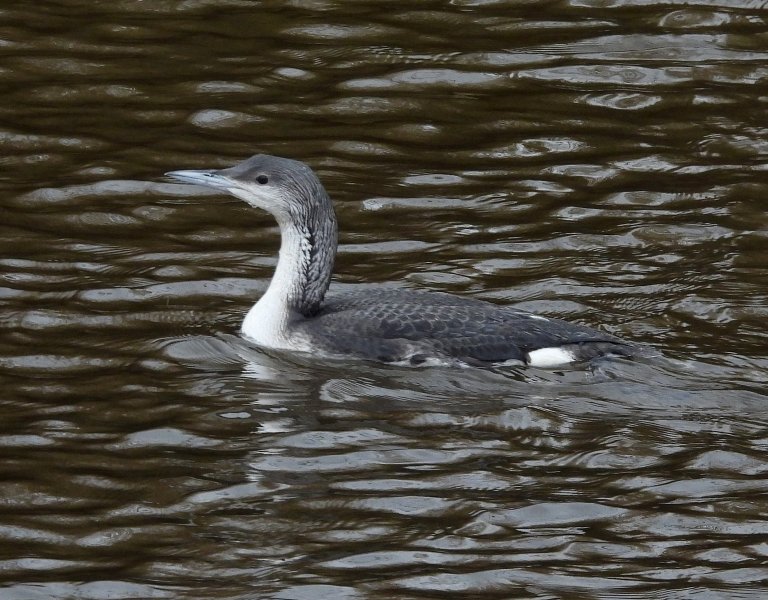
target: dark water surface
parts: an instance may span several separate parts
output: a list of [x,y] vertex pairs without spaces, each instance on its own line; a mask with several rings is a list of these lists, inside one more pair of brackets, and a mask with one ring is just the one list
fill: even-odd
[[[5,0],[0,8],[0,287],[2,330],[0,341],[0,596],[3,600],[76,599],[762,598],[768,588],[768,14],[765,2],[741,0],[456,0],[452,2],[176,0]],[[272,220],[236,201],[162,180],[165,170],[229,166],[259,151],[303,159],[316,168],[337,204],[342,231],[335,288],[373,284],[456,292],[586,323],[661,348],[667,359],[645,363],[609,362],[582,370],[411,369],[270,355],[242,344],[236,334],[243,315],[267,285],[276,261],[277,229]]]

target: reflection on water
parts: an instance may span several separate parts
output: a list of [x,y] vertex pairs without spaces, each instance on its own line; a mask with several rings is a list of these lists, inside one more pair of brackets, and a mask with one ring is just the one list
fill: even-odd
[[[765,514],[767,341],[766,84],[765,9],[750,2],[426,2],[412,9],[383,3],[99,2],[6,2],[0,10],[1,163],[0,276],[3,334],[0,340],[2,487],[0,509],[0,581],[3,599],[281,598],[531,598],[762,597],[768,576]],[[376,283],[459,293],[589,324],[662,349],[665,357],[642,362],[608,361],[570,370],[404,368],[272,354],[248,346],[236,334],[244,312],[265,289],[276,261],[277,229],[271,219],[225,197],[161,181],[170,169],[229,166],[258,151],[304,159],[316,168],[337,205],[342,231],[335,290]]]

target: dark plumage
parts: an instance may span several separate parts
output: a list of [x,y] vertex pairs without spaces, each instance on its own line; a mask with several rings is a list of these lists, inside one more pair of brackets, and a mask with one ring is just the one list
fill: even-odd
[[444,357],[472,364],[508,361],[528,362],[528,352],[543,348],[566,346],[577,355],[577,360],[587,360],[603,354],[633,355],[640,347],[591,328],[556,319],[543,318],[526,312],[481,301],[435,292],[416,292],[404,290],[385,290],[354,293],[328,299],[317,316],[296,325],[322,346],[334,348],[336,352],[390,362],[406,359],[418,363],[432,357]]

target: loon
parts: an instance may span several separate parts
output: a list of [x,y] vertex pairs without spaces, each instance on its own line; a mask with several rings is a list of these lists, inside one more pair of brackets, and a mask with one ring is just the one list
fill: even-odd
[[607,356],[635,357],[646,354],[647,347],[587,327],[480,300],[438,292],[383,288],[327,297],[338,243],[337,223],[332,201],[315,173],[303,162],[260,153],[232,167],[219,170],[182,170],[165,173],[174,181],[219,189],[271,214],[279,225],[281,241],[277,266],[267,290],[246,315],[240,332],[247,341],[265,348],[338,357],[417,365],[430,364],[486,365],[504,363],[550,368]]

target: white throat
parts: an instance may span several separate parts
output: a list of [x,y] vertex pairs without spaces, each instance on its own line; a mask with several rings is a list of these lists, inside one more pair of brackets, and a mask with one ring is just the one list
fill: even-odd
[[277,266],[267,291],[249,311],[244,319],[241,329],[243,336],[260,346],[279,349],[303,350],[307,342],[291,331],[291,325],[297,321],[304,319],[303,315],[296,310],[297,301],[306,285],[306,266],[309,261],[309,238],[293,226],[281,228],[281,244]]

